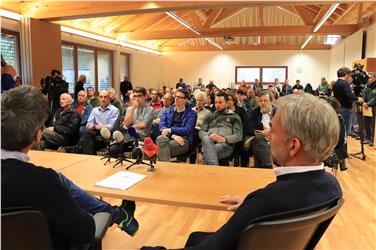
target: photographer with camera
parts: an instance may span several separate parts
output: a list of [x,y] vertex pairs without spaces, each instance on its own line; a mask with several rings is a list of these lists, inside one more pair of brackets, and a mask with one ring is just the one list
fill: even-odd
[[351,76],[352,73],[350,69],[346,67],[341,67],[337,72],[338,80],[334,83],[333,88],[333,93],[335,98],[340,102],[341,106],[340,113],[345,120],[346,130],[346,135],[353,135],[352,126],[352,110],[353,104],[357,99],[354,94],[350,86]]
[[368,144],[373,147],[374,141],[374,129],[375,125],[376,105],[376,73],[370,73],[369,76],[368,83],[363,91],[362,95],[364,98],[364,102],[362,103],[363,107],[363,111],[370,109],[372,110],[372,116],[364,116],[364,125],[365,137],[364,144]]
[[61,73],[58,69],[53,69],[51,72],[51,76],[45,76],[47,77],[41,79],[41,82],[42,92],[44,95],[48,94],[48,103],[50,110],[50,111],[53,115],[59,107],[60,105],[60,95],[63,93],[68,93],[68,83],[62,79]]

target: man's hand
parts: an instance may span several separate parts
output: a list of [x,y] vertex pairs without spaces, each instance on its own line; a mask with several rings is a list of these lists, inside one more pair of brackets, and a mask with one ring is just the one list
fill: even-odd
[[94,125],[92,124],[87,124],[86,128],[87,127],[89,129],[93,129],[94,127]]
[[162,130],[161,135],[167,136],[170,132],[171,134],[171,129],[170,128],[166,128]]
[[245,198],[244,196],[236,195],[226,195],[221,197],[220,198],[220,202],[225,204],[229,204],[230,206],[227,207],[227,210],[232,211],[236,211],[238,207],[242,204]]
[[55,131],[54,130],[54,127],[47,127],[46,129],[51,132]]
[[132,103],[132,106],[133,110],[139,106],[139,102],[136,100],[135,99]]
[[367,110],[369,106],[368,105],[367,103],[363,103],[363,108]]
[[208,136],[216,142],[219,143],[224,143],[226,142],[226,138],[214,133],[213,133]]
[[185,144],[184,139],[183,137],[177,135],[173,135],[173,139],[180,145],[183,146]]

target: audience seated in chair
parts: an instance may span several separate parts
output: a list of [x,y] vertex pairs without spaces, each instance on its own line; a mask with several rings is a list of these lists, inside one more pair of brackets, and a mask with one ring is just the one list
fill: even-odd
[[114,106],[110,104],[109,91],[104,90],[99,93],[100,105],[101,106],[93,108],[88,120],[86,127],[86,129],[81,136],[79,140],[77,145],[73,147],[66,148],[62,147],[57,150],[63,152],[79,153],[88,154],[95,154],[96,150],[106,147],[108,145],[108,141],[101,137],[100,130],[105,127],[112,131],[117,125],[119,121],[119,110]]
[[[242,131],[243,135],[246,135],[247,124],[246,113],[247,111],[243,108],[236,105],[237,101],[237,96],[234,94],[230,93],[228,96],[228,100],[227,105],[228,109],[229,109],[238,114],[241,119],[242,125]],[[249,163],[249,156],[246,151],[244,153],[242,142],[239,142],[235,144],[235,146],[233,156],[234,162],[234,166],[248,167]],[[250,90],[254,91],[250,87],[249,91]]]
[[1,135],[2,139],[1,148],[1,209],[13,207],[32,207],[43,212],[46,216],[53,244],[56,249],[61,249],[73,244],[90,242],[94,239],[95,225],[92,215],[101,212],[109,212],[112,216],[112,224],[116,223],[119,227],[130,235],[134,235],[138,229],[138,223],[133,217],[135,202],[124,200],[120,206],[112,206],[83,191],[62,174],[50,168],[36,166],[28,162],[30,158],[27,154],[31,148],[39,143],[42,137],[42,129],[46,117],[47,102],[39,89],[29,86],[21,86],[2,94],[1,101]]
[[81,135],[86,129],[86,125],[89,117],[93,108],[93,107],[87,100],[87,94],[84,90],[80,90],[82,91],[79,91],[77,97],[77,101],[73,103],[73,107],[81,116],[81,122],[79,130],[79,134]]
[[199,132],[199,136],[201,140],[204,158],[204,162],[209,165],[219,165],[218,159],[219,160],[226,158],[232,155],[234,147],[234,145],[242,140],[243,132],[242,123],[239,115],[227,108],[228,95],[223,92],[219,92],[215,99],[215,105],[216,111],[208,116],[204,121]]
[[87,95],[88,101],[87,99],[88,103],[89,103],[94,107],[98,107],[100,105],[99,100],[100,99],[96,96],[95,95],[95,91],[93,87],[87,87]]
[[186,154],[193,149],[194,131],[197,119],[197,115],[188,104],[189,94],[185,89],[178,89],[175,95],[175,104],[163,112],[160,121],[160,127],[161,135],[157,137],[156,141],[159,148],[158,156],[160,161],[170,161],[171,157],[175,157],[181,155]]
[[[281,167],[274,168],[273,171],[276,175],[276,180],[265,187],[250,193],[245,197],[229,195],[221,197],[219,201],[231,205],[227,208],[235,212],[226,224],[212,234],[198,234],[190,236],[189,249],[222,250],[237,249],[238,244],[241,234],[248,225],[257,219],[264,216],[312,207],[329,201],[335,198],[342,198],[341,188],[336,178],[331,174],[325,171],[322,161],[327,157],[334,148],[338,140],[339,130],[339,125],[336,112],[326,101],[311,95],[299,96],[295,94],[278,99],[276,115],[273,117],[271,130],[269,136],[273,156],[280,163]],[[284,250],[284,245],[279,247]]]
[[[134,99],[131,106],[127,108],[125,117],[123,123],[123,129],[127,129],[130,125],[134,127],[141,140],[150,135],[152,122],[154,118],[154,111],[152,107],[147,105],[145,101],[146,97],[146,89],[142,87],[135,87],[133,97],[136,99]],[[126,139],[131,139],[128,133],[125,136]]]
[[77,141],[77,140],[81,118],[80,116],[72,106],[73,101],[71,96],[67,93],[63,93],[60,97],[60,108],[58,108],[52,120],[52,124],[48,127],[43,130],[42,139],[36,149],[43,150],[49,148],[56,149],[61,146],[74,145]]
[[173,98],[171,94],[170,93],[166,93],[163,97],[163,107],[159,109],[155,110],[155,118],[152,123],[151,134],[151,139],[152,137],[153,141],[156,141],[156,139],[160,134],[160,128],[159,130],[160,121],[162,114],[165,110],[170,108],[173,102]]
[[259,99],[259,106],[254,109],[250,111],[249,116],[247,119],[247,132],[248,137],[246,137],[245,142],[243,147],[244,151],[249,151],[254,157],[254,166],[261,168],[272,168],[272,159],[270,151],[269,142],[267,135],[271,128],[271,121],[273,116],[275,112],[275,107],[276,106],[272,105],[273,100],[273,96],[269,91],[265,90],[260,92]]

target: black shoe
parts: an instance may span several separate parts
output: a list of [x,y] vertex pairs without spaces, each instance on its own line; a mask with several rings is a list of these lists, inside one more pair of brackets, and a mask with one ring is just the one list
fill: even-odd
[[119,218],[117,222],[119,228],[127,233],[131,236],[134,236],[137,232],[139,228],[139,225],[137,221],[134,217],[135,206],[135,202],[133,201],[123,200],[121,206],[119,207],[120,211],[120,214]]

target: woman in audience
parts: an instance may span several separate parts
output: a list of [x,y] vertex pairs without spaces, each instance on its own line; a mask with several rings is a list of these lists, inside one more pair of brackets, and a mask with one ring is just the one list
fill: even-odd
[[213,94],[209,94],[208,96],[207,94],[206,103],[204,106],[205,108],[209,110],[213,113],[215,111],[214,98],[215,98]]

